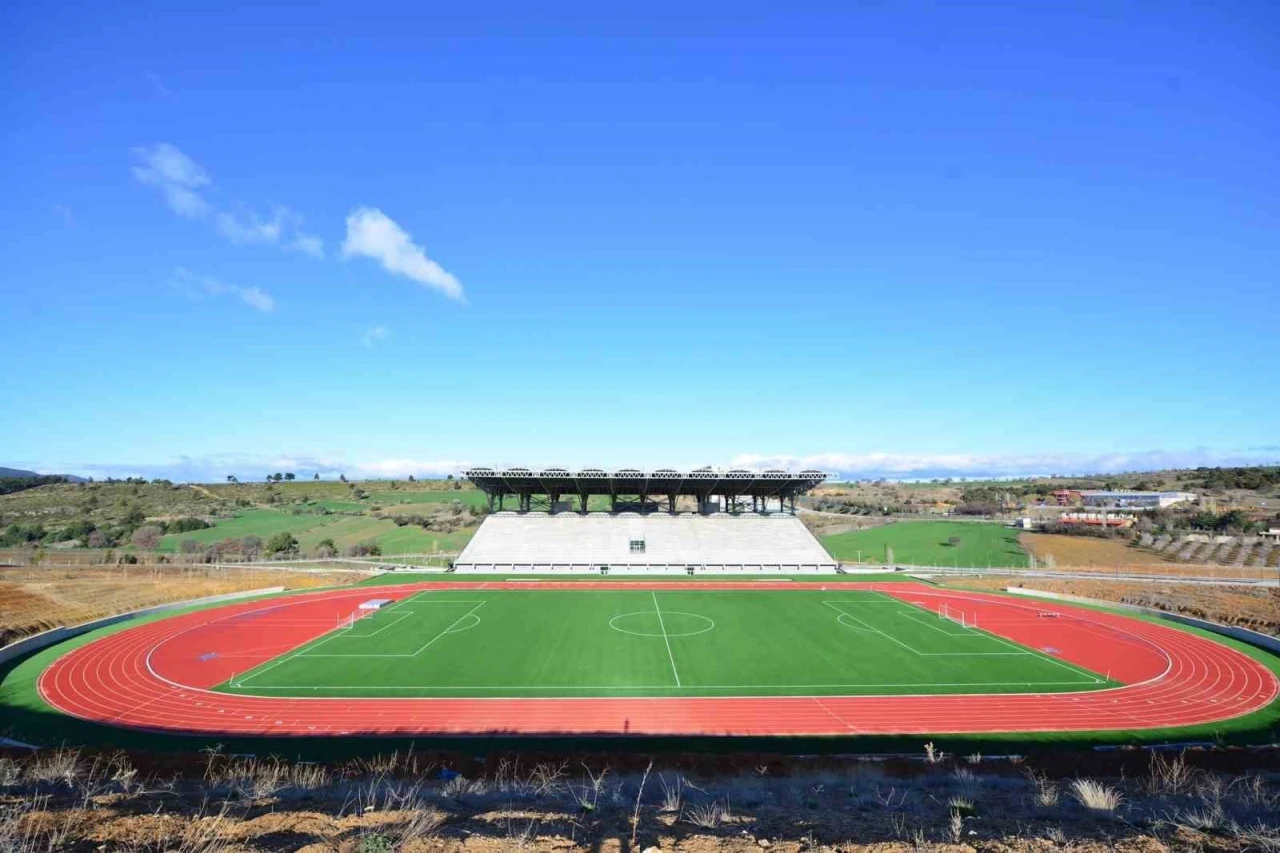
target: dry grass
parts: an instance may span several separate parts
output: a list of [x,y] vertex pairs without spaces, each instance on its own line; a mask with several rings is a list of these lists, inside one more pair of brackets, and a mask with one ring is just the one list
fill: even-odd
[[112,567],[0,569],[0,645],[52,628],[74,624],[160,604],[273,586],[304,588],[352,583],[362,577],[352,573],[304,573],[265,569],[248,569],[206,566],[188,567],[166,566],[121,566]]
[[1077,566],[1158,565],[1170,565],[1173,561],[1161,556],[1130,547],[1125,540],[1039,533],[1022,533],[1019,537],[1020,545],[1039,560],[1044,560],[1051,555],[1057,567]]
[[1078,778],[1071,781],[1070,786],[1074,799],[1087,809],[1091,811],[1111,814],[1117,810],[1123,801],[1123,797],[1117,789],[1095,780],[1083,778]]
[[1010,586],[1026,586],[1033,589],[1148,607],[1248,628],[1273,635],[1280,635],[1280,590],[1242,586],[1180,583],[1170,581],[1156,582],[1079,579],[1029,578],[1023,581],[1013,578],[986,577],[957,580],[955,585],[969,588],[1000,589]]
[[[210,853],[237,851],[426,851],[486,853],[515,849],[562,853],[573,850],[636,851],[652,846],[689,853],[836,850],[852,853],[904,853],[946,843],[1002,853],[1045,853],[1045,840],[1078,853],[1146,853],[1160,849],[1202,849],[1220,853],[1280,850],[1279,789],[1273,758],[1258,753],[1251,760],[1265,772],[1216,773],[1213,754],[1152,760],[1150,777],[1118,775],[1096,756],[1088,762],[1090,777],[1063,782],[1072,802],[1037,794],[1052,787],[1049,771],[989,758],[978,764],[910,762],[891,769],[855,761],[807,767],[803,760],[780,765],[777,777],[706,763],[700,770],[669,765],[657,770],[659,791],[645,785],[649,769],[632,761],[631,772],[582,768],[581,782],[571,781],[566,764],[555,760],[524,766],[518,757],[462,768],[469,774],[442,781],[431,771],[437,760],[405,754],[325,766],[217,754],[187,760],[176,776],[171,757],[148,770],[148,757],[59,751],[0,759],[0,851],[105,850]],[[1057,762],[1078,771],[1079,762]],[[695,802],[680,801],[686,790]]]

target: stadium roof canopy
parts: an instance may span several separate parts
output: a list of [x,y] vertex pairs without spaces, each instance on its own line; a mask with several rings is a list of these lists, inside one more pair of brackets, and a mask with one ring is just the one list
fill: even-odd
[[517,467],[501,469],[478,467],[466,470],[465,476],[489,495],[515,494],[523,497],[531,495],[632,496],[660,495],[671,497],[685,495],[705,500],[711,496],[747,496],[763,498],[793,498],[814,488],[828,477],[823,471],[807,470],[795,474],[780,470],[757,471],[744,469],[720,470],[706,468],[684,471],[666,468],[647,471],[631,468],[609,471],[593,468],[572,471],[562,468],[532,469]]

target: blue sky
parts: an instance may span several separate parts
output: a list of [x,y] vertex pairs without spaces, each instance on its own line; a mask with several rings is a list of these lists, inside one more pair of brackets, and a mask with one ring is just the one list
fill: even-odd
[[646,4],[634,13],[609,6],[382,3],[279,6],[186,3],[40,4],[19,0],[0,11],[2,252],[0,295],[8,410],[0,422],[0,465],[103,475],[135,472],[201,478],[276,469],[428,474],[465,464],[815,464],[852,473],[926,474],[1078,471],[1280,459],[1280,107],[1280,15],[1272,4],[907,4]]

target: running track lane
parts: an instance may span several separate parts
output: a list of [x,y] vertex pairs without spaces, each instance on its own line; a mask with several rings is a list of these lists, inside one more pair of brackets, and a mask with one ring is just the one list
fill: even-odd
[[[170,618],[109,635],[59,658],[39,677],[39,692],[50,705],[72,716],[115,726],[180,733],[257,736],[356,735],[394,736],[523,734],[796,735],[971,733],[1126,730],[1212,723],[1260,710],[1280,693],[1276,676],[1259,662],[1231,648],[1182,630],[1083,608],[902,584],[827,584],[827,591],[876,589],[934,609],[941,604],[977,615],[980,628],[1039,649],[1051,640],[1059,658],[1104,671],[1097,663],[1109,661],[1122,687],[1088,693],[734,698],[558,698],[462,699],[440,698],[277,698],[213,693],[199,685],[211,677],[192,654],[173,656],[157,667],[174,643],[190,652],[215,637],[242,671],[332,629],[335,617],[374,594],[398,599],[423,589],[691,589],[687,584],[590,583],[447,583],[332,591],[234,605]],[[693,589],[812,590],[811,586],[708,582]]]

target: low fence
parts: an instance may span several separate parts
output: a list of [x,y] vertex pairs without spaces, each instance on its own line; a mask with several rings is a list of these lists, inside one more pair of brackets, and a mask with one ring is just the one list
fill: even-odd
[[1005,591],[1013,594],[1116,608],[1140,612],[1201,629],[1232,638],[1276,654],[1280,654],[1280,639],[1263,633],[1240,627],[1227,625],[1164,610],[1125,603],[1108,601],[1081,596],[1017,587],[1008,587]]
[[92,630],[158,612],[282,592],[286,587],[279,586],[254,590],[235,592],[195,599],[162,604],[98,619],[72,626],[59,627],[23,638],[0,649],[0,664],[26,654],[49,646]]

